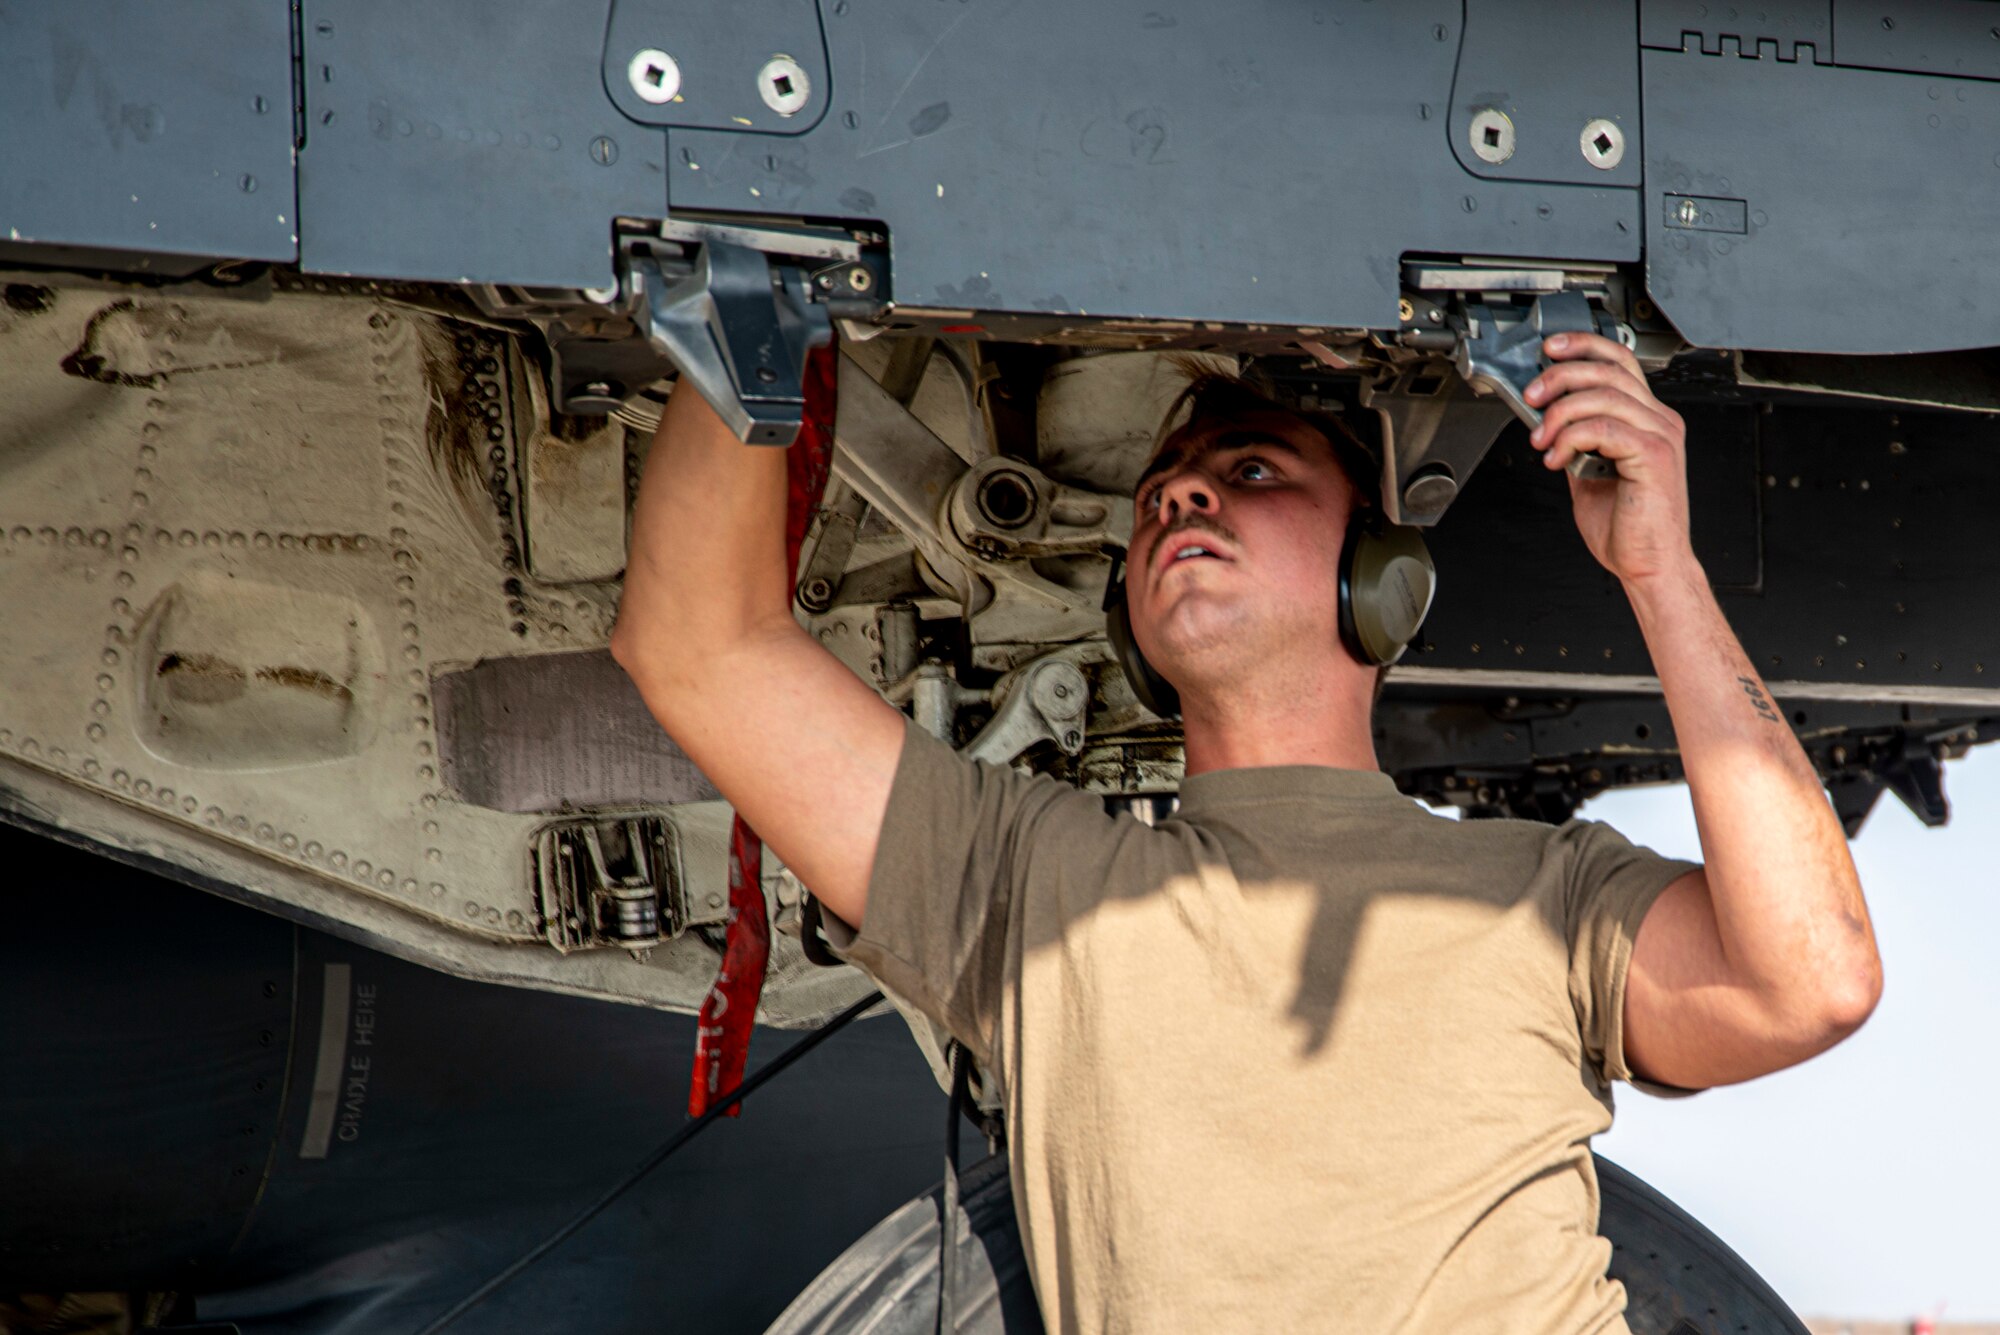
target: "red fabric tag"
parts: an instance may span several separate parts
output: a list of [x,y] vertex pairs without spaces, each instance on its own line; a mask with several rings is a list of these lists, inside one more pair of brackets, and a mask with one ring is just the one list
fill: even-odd
[[[761,883],[761,842],[750,827],[738,817],[732,828],[729,855],[729,905],[722,965],[700,1012],[694,1070],[688,1108],[690,1117],[700,1117],[724,1092],[733,1092],[741,1082],[768,960],[770,928]],[[730,1108],[726,1116],[740,1115],[740,1105]]]
[[[701,1007],[688,1109],[689,1117],[698,1117],[741,1085],[769,956],[770,926],[761,884],[761,839],[739,815],[732,825],[729,860],[729,904],[723,959],[716,980]],[[786,569],[795,575],[804,538],[821,501],[830,470],[835,399],[834,350],[829,346],[810,353],[805,369],[805,413],[799,436],[787,454]],[[740,1104],[724,1115],[740,1115]]]

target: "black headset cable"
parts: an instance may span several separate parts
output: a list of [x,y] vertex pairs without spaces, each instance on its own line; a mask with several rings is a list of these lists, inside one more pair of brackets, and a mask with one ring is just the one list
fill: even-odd
[[675,1131],[630,1172],[578,1214],[423,1329],[420,1335],[437,1335],[567,1240],[706,1128],[841,1029],[885,999],[880,991],[873,991],[788,1048],[741,1083],[730,1095]]

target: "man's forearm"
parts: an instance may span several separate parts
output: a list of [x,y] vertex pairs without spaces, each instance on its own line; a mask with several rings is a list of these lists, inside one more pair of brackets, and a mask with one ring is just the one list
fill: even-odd
[[706,661],[789,616],[789,576],[784,566],[785,451],[741,444],[692,388],[684,384],[670,397],[648,458],[635,508],[629,560],[613,649],[628,668],[667,675]]
[[1804,752],[1725,619],[1696,560],[1691,556],[1626,589],[1661,680],[1693,800],[1717,931],[1735,982],[1755,990],[1771,1008],[1773,1024],[1810,1024],[1867,1013],[1881,984],[1869,916],[1842,829]]
[[676,743],[807,886],[847,923],[861,925],[879,835],[905,735],[901,716],[803,630],[793,618],[785,545],[787,452],[738,442],[685,380],[671,398],[647,464],[637,504],[625,587],[611,649]]

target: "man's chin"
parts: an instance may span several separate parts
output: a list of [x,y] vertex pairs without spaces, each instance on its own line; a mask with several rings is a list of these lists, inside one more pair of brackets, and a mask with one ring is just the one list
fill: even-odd
[[1242,605],[1193,593],[1174,601],[1146,638],[1158,648],[1148,656],[1171,677],[1173,668],[1192,669],[1198,676],[1241,656],[1247,648],[1261,641],[1260,628]]

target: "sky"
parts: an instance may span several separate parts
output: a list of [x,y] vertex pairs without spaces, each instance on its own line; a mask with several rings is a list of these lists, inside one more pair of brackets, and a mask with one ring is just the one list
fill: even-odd
[[[1904,1320],[1942,1310],[1947,1320],[2000,1320],[2000,1070],[1994,1029],[2000,1013],[2000,746],[1983,746],[1945,769],[1953,819],[1943,829],[1927,830],[1891,795],[1884,795],[1853,847],[1884,962],[1885,994],[1869,1024],[1840,1047],[1793,1070],[1682,1100],[1660,1100],[1620,1087],[1615,1125],[1596,1148],[1678,1201],[1755,1267],[1801,1315]],[[1686,789],[1676,786],[1608,793],[1582,812],[1669,856],[1701,857]]]

